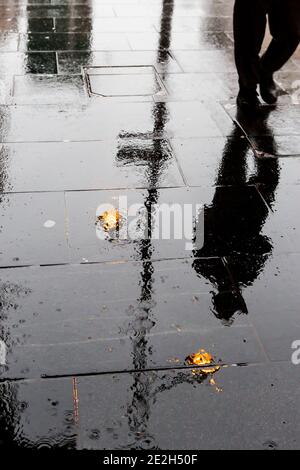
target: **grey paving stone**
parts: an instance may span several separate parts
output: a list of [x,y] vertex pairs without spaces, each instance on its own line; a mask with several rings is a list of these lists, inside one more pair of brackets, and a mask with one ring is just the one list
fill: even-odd
[[[184,258],[192,256],[192,243],[193,219],[189,220],[184,229],[188,238],[182,237],[184,211],[187,211],[186,206],[190,205],[192,218],[199,217],[199,245],[203,245],[202,216],[201,207],[211,195],[212,191],[198,189],[190,190],[184,188],[180,189],[159,189],[132,191],[112,191],[68,192],[66,196],[68,217],[70,222],[69,229],[71,257],[74,262],[80,262],[84,259],[94,262],[106,261],[177,258]],[[121,238],[124,230],[126,239],[110,239],[115,235],[104,232],[101,224],[97,223],[97,217],[111,207],[117,209],[121,215]],[[151,239],[148,239],[147,230],[148,216],[151,210],[153,215],[155,210],[163,210],[166,204],[177,205],[169,214],[168,221],[164,218],[164,226],[159,218],[157,221],[158,225],[151,231]],[[173,223],[172,214],[173,210],[180,212],[182,216],[182,222]],[[85,227],[84,232],[79,227]],[[177,235],[181,232],[181,236]]]
[[18,34],[8,33],[2,33],[1,31],[0,36],[0,53],[3,52],[16,52],[18,49],[19,38]]
[[224,138],[223,137],[196,139],[176,139],[172,140],[172,146],[186,181],[189,186],[202,186],[231,185],[242,186],[250,183],[251,174],[248,170],[248,163],[255,159],[254,152],[243,136],[242,132],[235,130],[232,137]]
[[85,17],[83,18],[73,18],[71,25],[68,18],[57,18],[55,22],[55,30],[58,32],[88,32],[92,31],[102,33],[107,32],[112,33],[133,32],[131,31],[140,32],[155,32],[155,24],[159,24],[159,21],[154,18],[143,18],[138,20],[131,18],[106,18],[102,17],[96,18]]
[[[50,377],[83,374],[87,374],[130,371],[136,368],[141,369],[172,368],[176,364],[180,366],[184,365],[188,356],[198,351],[202,348],[213,353],[217,360],[226,363],[265,363],[265,355],[253,328],[249,326],[232,327],[228,333],[227,327],[211,328],[202,329],[201,327],[192,331],[146,335],[139,330],[130,329],[131,335],[139,335],[139,339],[134,339],[129,336],[114,338],[108,337],[103,339],[99,338],[86,341],[81,341],[75,338],[70,342],[46,344],[35,343],[31,345],[15,345],[11,354],[8,353],[6,369],[2,374],[2,379],[37,378],[43,375]],[[136,322],[140,323],[141,319],[139,317]],[[96,327],[95,322],[90,328]],[[50,329],[50,335],[55,334]],[[94,362],[97,355],[98,361]],[[142,330],[146,327],[142,325]]]
[[132,49],[135,50],[157,50],[158,47],[163,48],[170,48],[176,50],[207,50],[211,49],[214,50],[232,48],[233,44],[226,34],[222,32],[218,33],[210,32],[203,32],[200,34],[197,32],[185,32],[181,33],[174,33],[171,38],[171,42],[167,41],[165,46],[159,35],[154,33],[128,33],[127,37]]
[[223,73],[236,73],[233,53],[234,52],[228,49],[224,50],[206,50],[194,51],[186,50],[188,51],[180,50],[173,50],[172,52],[175,58],[184,71],[190,73],[210,73],[214,72]]
[[[220,136],[228,132],[228,128],[231,123],[229,118],[220,106],[212,111],[202,104],[193,102],[179,103],[160,103],[156,104],[148,103],[130,103],[131,113],[128,113],[128,103],[112,103],[108,101],[107,102],[91,101],[86,107],[75,103],[71,105],[55,105],[49,106],[37,105],[18,107],[0,108],[3,118],[4,125],[2,126],[0,138],[5,142],[20,142],[63,141],[67,140],[76,141],[102,140],[107,138],[132,137],[136,138],[171,137],[189,137],[202,136]],[[10,125],[5,125],[9,118]]]
[[[103,142],[43,143],[25,143],[2,145],[0,152],[0,160],[3,167],[0,180],[1,190],[8,193],[23,192],[110,189],[130,188],[171,187],[183,186],[184,183],[170,144],[166,140],[154,142],[152,140],[126,139],[117,141]],[[152,168],[159,166],[159,172],[151,180]]]
[[[192,376],[191,372],[181,371],[141,374],[130,376],[83,379],[78,380],[78,389],[81,400],[81,423],[83,432],[80,447],[89,449],[114,448],[150,449],[156,447],[163,449],[250,449],[299,448],[299,442],[295,417],[296,408],[293,404],[299,395],[299,387],[297,381],[297,368],[284,363],[283,365],[224,369],[214,375],[215,382],[223,391],[218,393],[215,387],[208,384],[210,378]],[[114,387],[118,407],[112,410],[110,389]],[[98,407],[100,396],[104,407]],[[140,389],[143,389],[143,400],[140,399]],[[199,403],[205,403],[199,412]],[[225,410],[231,410],[229,417]]]
[[254,121],[251,116],[239,110],[232,104],[226,104],[225,108],[234,121],[236,121],[248,137],[254,149],[263,154],[265,153],[276,157],[294,155],[298,155],[299,135],[299,130],[297,124],[298,116],[300,112],[300,105],[285,102],[274,109],[269,106],[265,106]]
[[74,51],[81,50],[86,51],[93,50],[97,51],[116,50],[131,50],[126,37],[124,34],[106,33],[96,33],[92,35],[91,33],[75,33],[69,32],[67,33],[55,33],[37,34],[33,33],[21,35],[20,42],[20,51],[62,51],[67,50]]
[[19,105],[36,104],[60,104],[65,103],[69,104],[76,103],[85,103],[88,98],[87,92],[85,88],[82,76],[63,76],[29,75],[24,76],[15,76],[14,81],[14,92],[12,100],[13,104]]
[[[75,373],[84,373],[88,371],[132,370],[139,353],[138,348],[144,344],[149,354],[149,364],[140,367],[172,367],[172,363],[184,364],[190,348],[208,347],[218,355],[218,360],[233,362],[263,361],[264,356],[250,326],[240,298],[225,266],[220,259],[199,259],[192,262],[180,261],[149,262],[134,264],[119,264],[10,269],[1,270],[1,317],[4,337],[8,348],[7,367],[2,370],[2,376],[13,377],[34,377],[43,374],[68,374],[68,367]],[[96,365],[93,358],[97,350],[101,354]],[[215,282],[217,277],[222,277],[222,283]],[[137,356],[132,357],[132,346]],[[234,331],[227,331],[230,325]]]
[[276,180],[275,180],[273,185],[267,185],[260,188],[261,193],[272,209],[272,212],[266,222],[264,228],[264,233],[270,237],[274,246],[274,251],[281,253],[284,252],[299,253],[299,243],[298,230],[299,224],[297,214],[297,209],[296,205],[290,203],[290,197],[293,200],[299,196],[300,187],[297,185],[279,185],[275,188]]
[[[1,435],[4,445],[35,448],[72,449],[150,449],[154,448],[165,449],[243,449],[274,450],[299,448],[298,412],[295,404],[299,399],[299,390],[297,368],[289,364],[270,365],[223,369],[213,375],[216,385],[209,385],[210,376],[192,375],[191,371],[180,370],[91,377],[28,381],[1,384],[1,394],[5,398],[1,406],[1,419],[6,422],[5,430]],[[199,402],[206,404],[199,413]],[[231,410],[229,417],[225,410]]]
[[59,73],[81,73],[81,67],[114,66],[154,66],[159,73],[165,73],[163,72],[173,73],[182,72],[182,69],[168,52],[161,54],[156,51],[117,51],[99,52],[90,51],[86,52],[58,52],[58,61]]
[[[238,86],[234,76],[234,79],[231,74],[226,76],[215,73],[185,73],[183,74],[172,74],[164,75],[164,83],[168,91],[167,100],[173,101],[192,100],[205,101],[209,103],[213,100],[214,102],[232,100],[236,95]],[[163,100],[164,98],[157,97]]]
[[[1,247],[0,252],[0,266],[15,266],[37,264],[50,264],[63,263],[68,261],[68,256],[65,236],[64,207],[64,199],[63,194],[46,194],[48,193],[40,194],[21,193],[17,194],[1,194],[0,199],[0,218],[1,222],[0,243]],[[47,229],[49,220],[51,226]]]
[[2,383],[0,387],[2,399],[0,405],[1,413],[0,417],[1,439],[1,447],[9,449],[34,449],[38,450],[53,449],[76,449],[77,443],[77,432],[74,417],[74,401],[72,395],[73,384],[71,379],[66,380],[24,382],[16,383]]
[[0,53],[1,67],[1,73],[8,75],[18,75],[27,73],[50,74],[57,74],[57,66],[55,53],[53,52],[26,53],[12,52],[6,53],[2,52]]
[[255,256],[243,257],[234,257],[229,259],[229,268],[232,273],[236,283],[240,285],[242,295],[248,308],[250,322],[255,325],[258,334],[270,359],[274,361],[291,361],[293,351],[292,344],[300,339],[300,329],[298,309],[299,301],[299,291],[297,287],[300,265],[300,257],[296,254],[275,254],[262,260]]

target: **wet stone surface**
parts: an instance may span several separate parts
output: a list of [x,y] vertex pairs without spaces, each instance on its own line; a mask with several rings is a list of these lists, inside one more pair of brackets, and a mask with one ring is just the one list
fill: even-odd
[[[300,162],[299,99],[300,49],[275,77],[281,91],[277,108],[264,107],[254,116],[237,111],[234,100],[239,87],[234,62],[232,14],[234,0],[206,1],[160,0],[144,1],[92,0],[0,1],[0,346],[0,448],[144,449],[292,449],[299,448],[299,391],[298,368],[292,364],[293,342],[300,340],[299,300],[300,258],[299,232]],[[169,209],[162,219],[171,221],[170,235],[157,234],[152,211],[163,206]],[[182,225],[175,208],[193,207],[192,224],[187,233],[176,236]],[[262,50],[266,50],[271,36],[267,32]]]
[[[1,406],[1,422],[9,421],[1,437],[4,445],[11,446],[11,433],[15,435],[14,445],[28,448],[101,449],[192,449],[196,448],[215,449],[257,449],[264,450],[297,449],[299,430],[299,411],[295,404],[299,399],[299,382],[293,366],[288,364],[278,365],[274,364],[267,367],[259,366],[223,369],[213,375],[216,385],[209,385],[209,376],[193,375],[191,370],[181,370],[127,374],[87,378],[63,379],[13,383],[7,382],[0,385],[3,398]],[[199,402],[208,403],[212,406],[204,406],[199,414]],[[218,431],[224,426],[231,438]],[[175,413],[173,404],[177,402],[181,403]],[[112,406],[112,389],[116,405]],[[79,403],[74,403],[75,390]],[[229,420],[226,411],[231,409],[231,415]]]

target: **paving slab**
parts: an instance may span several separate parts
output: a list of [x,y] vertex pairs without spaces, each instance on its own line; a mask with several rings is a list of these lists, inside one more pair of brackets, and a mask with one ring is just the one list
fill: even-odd
[[[103,449],[182,449],[251,449],[266,450],[295,449],[299,448],[297,409],[295,405],[299,399],[299,386],[295,366],[288,364],[273,364],[275,365],[220,369],[213,377],[217,385],[209,385],[210,376],[193,375],[191,370],[180,370],[91,377],[28,381],[1,384],[1,393],[6,399],[2,402],[1,415],[7,424],[1,435],[2,444],[11,447],[96,450]],[[199,413],[199,402],[206,404]],[[112,389],[114,405],[112,406]]]
[[85,106],[75,103],[71,105],[50,105],[46,107],[42,105],[0,107],[0,111],[6,124],[2,126],[0,137],[3,142],[20,142],[63,141],[67,140],[76,141],[103,140],[108,138],[129,137],[145,138],[162,137],[192,137],[201,135],[206,137],[226,135],[231,124],[229,119],[220,105],[214,110],[210,111],[208,107],[194,102],[170,103],[166,104],[162,103],[155,104],[147,103],[130,103],[131,113],[128,113],[128,103],[114,103],[91,100],[89,104]]
[[73,18],[71,25],[68,18],[56,18],[55,23],[55,31],[60,32],[89,32],[92,30],[97,33],[111,32],[117,33],[140,32],[155,32],[155,25],[160,22],[154,18],[150,18],[142,17],[137,20],[132,18],[116,18],[118,17],[110,18],[93,18],[85,17],[83,18]]
[[5,383],[0,385],[2,399],[0,404],[1,414],[0,422],[1,432],[1,447],[11,450],[30,449],[40,450],[45,449],[76,449],[77,431],[74,422],[74,402],[72,398],[72,381],[67,380],[49,382],[43,381],[12,383]]
[[92,35],[89,33],[75,33],[70,32],[66,33],[41,33],[37,34],[33,33],[27,34],[22,34],[20,40],[20,51],[40,51],[87,50],[104,50],[131,50],[125,35],[112,33],[96,33]]
[[[233,26],[231,17],[209,17],[203,16],[197,17],[179,17],[177,16],[173,18],[172,27],[172,31],[177,33],[182,32],[200,31],[219,32],[223,33],[226,32],[232,32]],[[162,28],[160,24],[160,28],[157,29],[159,32]]]
[[185,72],[190,73],[196,72],[199,73],[209,72],[228,73],[236,73],[233,51],[231,49],[221,50],[215,49],[194,51],[194,50],[174,50],[172,52],[177,61]]
[[31,53],[9,52],[10,53],[0,52],[1,68],[1,72],[5,75],[20,75],[28,73],[47,74],[57,74],[57,64],[55,52],[39,52]]
[[[72,261],[78,263],[85,259],[91,262],[127,260],[183,258],[192,256],[193,245],[193,220],[199,220],[198,243],[201,247],[203,243],[202,216],[202,207],[206,199],[210,197],[210,190],[206,191],[197,189],[191,190],[183,188],[181,189],[156,189],[133,191],[108,191],[70,192],[66,193],[67,213],[69,224],[69,232],[70,254]],[[101,224],[97,223],[97,218],[110,207],[119,211],[121,218],[121,229],[118,239],[112,234],[104,234]],[[183,224],[184,213],[188,204],[191,209],[191,217],[184,228],[186,237],[182,237]],[[148,219],[150,215],[154,225],[148,238]],[[180,212],[180,218],[174,225],[172,213]],[[167,213],[162,224],[160,215],[167,206]],[[170,211],[168,204],[172,206]]]
[[[299,442],[295,429],[295,399],[300,395],[294,367],[287,365],[269,366],[223,369],[214,376],[217,389],[223,389],[219,394],[213,386],[209,385],[209,378],[193,376],[190,371],[180,371],[143,374],[99,379],[82,379],[78,381],[80,421],[83,429],[80,447],[89,449],[118,448],[150,449],[154,447],[161,449],[234,449],[263,449],[298,448]],[[113,382],[118,398],[119,407],[112,412],[109,380]],[[100,395],[106,404],[100,411],[98,406]],[[199,412],[199,402],[205,404]],[[106,424],[99,430],[99,422]],[[107,392],[105,392],[105,381],[107,381]],[[231,410],[229,417],[226,410]]]
[[0,36],[0,52],[16,52],[18,49],[19,39],[18,34],[8,33],[1,33]]
[[[117,141],[104,142],[40,143],[22,143],[1,145],[0,160],[4,168],[1,178],[1,190],[7,193],[22,192],[81,190],[165,187],[176,187],[184,186],[184,182],[170,143],[166,140],[155,141],[146,139],[121,139]],[[152,170],[155,166],[159,170],[151,180]]]
[[300,266],[300,258],[298,254],[275,254],[273,256],[267,257],[263,260],[255,256],[243,257],[231,257],[228,261],[230,270],[236,283],[240,286],[241,294],[247,306],[251,321],[255,326],[268,357],[273,361],[290,360],[293,352],[292,345],[299,337],[300,329],[298,309],[299,301],[299,295],[297,284]]
[[0,200],[0,218],[1,222],[0,243],[1,247],[0,252],[0,266],[19,266],[35,264],[50,264],[63,263],[68,261],[67,245],[65,235],[65,229],[64,198],[63,193],[48,193],[32,194],[28,193],[4,194],[2,192]]
[[[149,262],[134,264],[124,264],[92,265],[10,269],[2,270],[1,276],[2,320],[4,337],[8,346],[7,367],[2,370],[2,376],[15,377],[33,377],[45,374],[68,374],[68,366],[76,374],[88,371],[131,370],[147,349],[150,359],[141,363],[141,368],[170,367],[174,364],[184,364],[190,348],[197,349],[206,347],[218,356],[218,361],[239,362],[264,361],[264,355],[251,328],[238,293],[225,266],[220,259],[201,259],[190,262],[179,261]],[[94,353],[98,356],[97,365],[94,364]],[[217,277],[222,277],[222,284],[216,281]],[[188,316],[182,317],[182,311],[188,312]],[[229,332],[230,325],[233,331]]]
[[216,73],[186,73],[182,74],[168,74],[163,76],[163,81],[168,91],[167,97],[158,96],[156,100],[165,101],[185,101],[190,100],[205,101],[209,103],[213,100],[215,102],[222,102],[230,100],[235,96],[238,90],[238,87],[231,74],[223,75]]
[[225,107],[231,117],[240,127],[248,138],[254,148],[262,157],[266,154],[275,157],[299,155],[299,130],[297,124],[298,116],[300,112],[300,106],[296,104],[292,104],[292,99],[290,103],[279,104],[276,108],[269,106],[263,107],[257,116],[253,116],[236,109],[236,106],[229,104],[225,105]]
[[128,33],[127,37],[130,45],[133,50],[156,50],[161,44],[163,48],[178,50],[214,50],[232,48],[233,44],[230,38],[223,32],[202,32],[200,35],[199,32],[184,32],[182,33],[173,33],[170,42],[167,40],[164,42],[160,35],[153,33]]
[[167,71],[169,73],[180,73],[182,70],[171,54],[167,51],[160,53],[156,51],[110,51],[106,52],[92,51],[88,51],[84,52],[57,52],[59,74],[81,73],[82,67],[117,66],[154,66],[159,73],[163,73]]
[[[47,5],[36,4],[38,5],[28,5],[25,10],[24,14],[30,18],[48,18],[46,17],[55,18],[79,18],[88,16],[93,16],[93,7],[89,5],[82,4],[72,5],[68,3],[59,5],[55,4],[51,5],[45,4]],[[98,5],[97,10],[98,16],[103,17],[111,17],[115,16],[113,8],[109,5]]]
[[45,75],[28,75],[24,76],[15,76],[14,81],[14,89],[12,101],[13,104],[21,105],[42,104],[56,104],[67,103],[65,104],[80,103],[85,104],[89,98],[84,84],[82,76],[61,76],[53,75],[49,76]]
[[[230,185],[241,186],[251,183],[251,173],[248,168],[248,164],[255,159],[254,153],[242,132],[237,128],[232,127],[232,136],[227,138],[221,137],[217,137],[198,139],[172,139],[172,145],[173,149],[188,186],[226,186]],[[263,183],[266,181],[261,179],[260,182]]]

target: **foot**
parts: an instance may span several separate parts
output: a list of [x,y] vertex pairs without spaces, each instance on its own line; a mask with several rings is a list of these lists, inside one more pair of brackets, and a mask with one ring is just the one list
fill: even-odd
[[237,104],[239,108],[245,111],[255,111],[259,109],[261,105],[257,94],[256,90],[240,90],[240,91],[237,98]]
[[278,89],[272,75],[268,76],[266,76],[262,77],[260,84],[260,93],[262,98],[266,103],[270,105],[274,105],[277,103],[278,99]]

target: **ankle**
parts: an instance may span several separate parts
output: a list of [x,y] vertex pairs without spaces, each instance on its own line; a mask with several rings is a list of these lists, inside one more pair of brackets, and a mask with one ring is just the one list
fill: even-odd
[[239,96],[243,96],[249,98],[254,98],[254,99],[258,97],[257,89],[255,88],[245,88],[241,87],[239,91]]
[[260,82],[272,84],[275,84],[274,77],[274,73],[263,68],[261,69],[260,78]]

